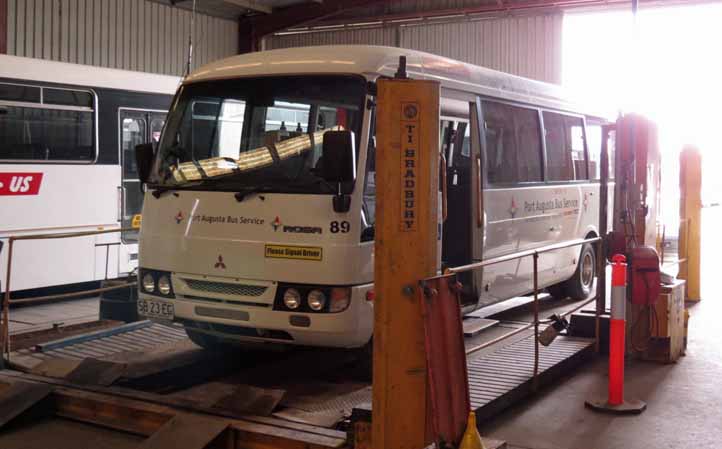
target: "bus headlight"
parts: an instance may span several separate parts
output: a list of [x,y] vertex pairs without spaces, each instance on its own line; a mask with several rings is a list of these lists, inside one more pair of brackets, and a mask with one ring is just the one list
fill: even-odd
[[171,290],[171,285],[168,276],[164,275],[163,275],[159,278],[158,283],[158,289],[161,294],[166,295],[170,294]]
[[314,311],[321,311],[325,307],[327,299],[325,294],[320,290],[313,290],[308,293],[307,301],[309,308]]
[[155,290],[155,281],[153,277],[150,273],[148,273],[143,276],[142,281],[143,290],[146,292],[151,293]]
[[337,287],[331,289],[331,298],[329,308],[329,312],[340,312],[346,310],[349,306],[351,298],[351,288],[347,287]]
[[301,296],[298,290],[293,288],[289,288],[284,292],[283,299],[284,305],[289,309],[294,310],[299,308],[301,301]]

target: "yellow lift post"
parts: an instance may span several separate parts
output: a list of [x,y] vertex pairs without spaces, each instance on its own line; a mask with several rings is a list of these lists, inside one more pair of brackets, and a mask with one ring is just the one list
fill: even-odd
[[405,61],[402,57],[397,78],[378,80],[376,177],[377,181],[377,210],[375,244],[375,287],[373,375],[372,444],[374,449],[418,449],[426,447],[429,437],[426,359],[422,310],[417,298],[418,281],[436,275],[438,268],[437,245],[438,233],[439,83],[434,81],[405,79]]
[[702,175],[702,159],[698,149],[687,145],[680,154],[680,217],[679,240],[679,259],[686,259],[679,265],[679,279],[686,279],[686,299],[690,301],[697,301],[701,300],[700,281],[700,268],[701,260],[700,256],[701,244],[701,213],[702,201],[701,197]]

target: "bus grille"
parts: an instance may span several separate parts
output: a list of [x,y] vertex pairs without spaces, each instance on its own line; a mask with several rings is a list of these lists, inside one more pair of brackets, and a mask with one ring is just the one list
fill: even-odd
[[224,283],[191,279],[184,279],[189,288],[198,291],[215,293],[229,295],[251,297],[257,297],[263,295],[268,287],[253,285]]

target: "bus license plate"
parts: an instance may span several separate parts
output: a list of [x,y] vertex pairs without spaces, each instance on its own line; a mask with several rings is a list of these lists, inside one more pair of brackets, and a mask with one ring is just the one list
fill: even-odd
[[174,307],[172,303],[149,299],[141,299],[139,298],[137,302],[138,313],[148,317],[172,320],[174,317]]

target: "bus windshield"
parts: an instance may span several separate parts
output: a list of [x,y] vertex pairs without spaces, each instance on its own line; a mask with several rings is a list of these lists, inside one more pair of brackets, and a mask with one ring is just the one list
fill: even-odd
[[354,132],[358,149],[365,99],[365,82],[361,77],[341,76],[285,76],[200,82],[183,86],[169,114],[166,128],[163,133],[157,154],[155,178],[151,184],[169,187],[184,187],[214,190],[262,189],[271,192],[294,193],[336,193],[319,177],[323,136],[326,131],[344,129]]

